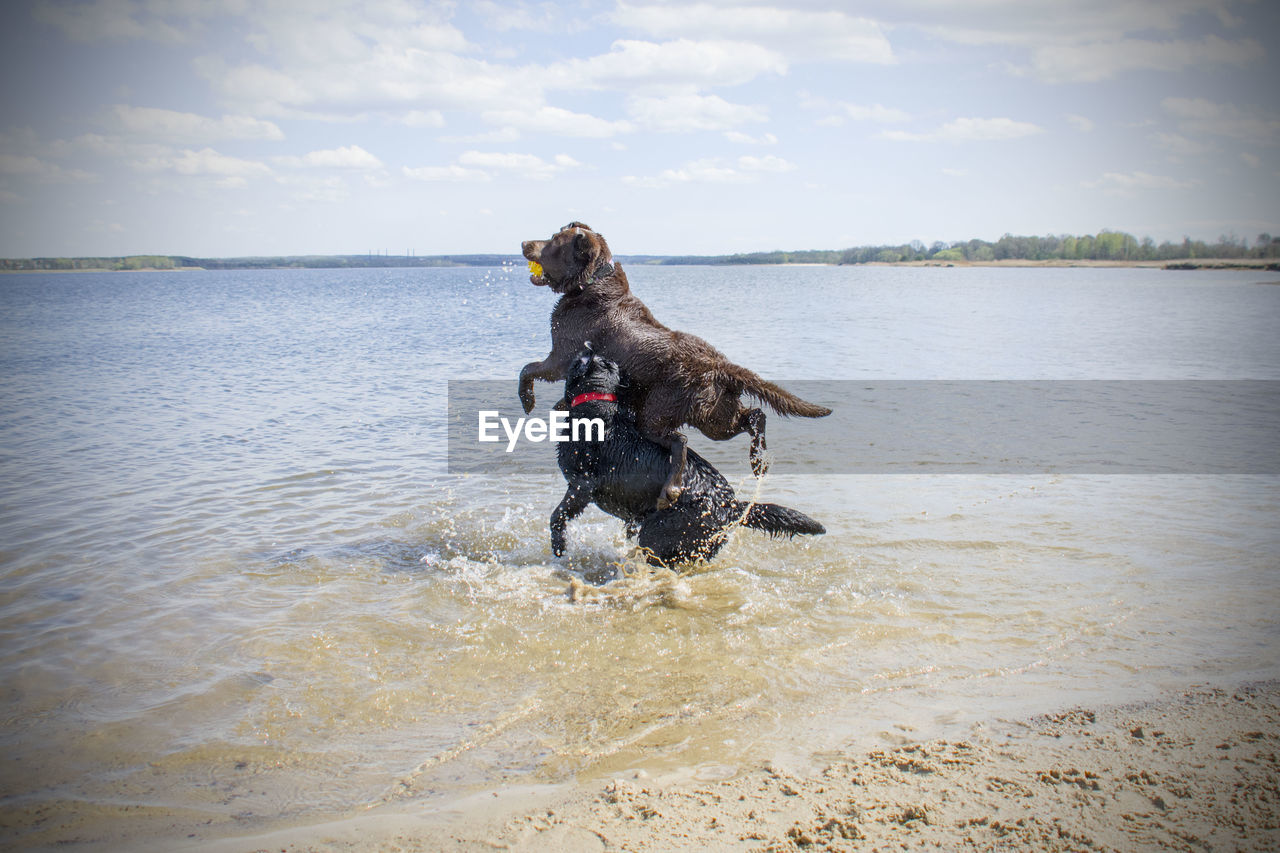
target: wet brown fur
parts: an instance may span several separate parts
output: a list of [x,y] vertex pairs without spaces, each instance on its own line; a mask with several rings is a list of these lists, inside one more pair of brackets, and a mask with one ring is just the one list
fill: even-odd
[[746,431],[752,436],[750,458],[756,475],[764,473],[765,415],[760,409],[742,405],[743,392],[764,402],[780,414],[821,418],[831,410],[805,401],[733,362],[700,337],[671,329],[659,322],[642,302],[631,293],[625,271],[613,261],[605,238],[583,223],[574,221],[547,240],[527,241],[522,244],[524,257],[543,266],[543,275],[530,277],[534,284],[547,286],[561,296],[551,314],[552,350],[545,359],[527,364],[521,371],[519,393],[526,413],[534,407],[533,380],[562,381],[570,361],[588,340],[597,354],[618,363],[630,378],[628,401],[637,413],[641,432],[671,450],[674,470],[666,498],[673,502],[679,493],[679,479],[683,469],[685,440],[678,430],[684,424],[692,425],[713,440],[726,440]]

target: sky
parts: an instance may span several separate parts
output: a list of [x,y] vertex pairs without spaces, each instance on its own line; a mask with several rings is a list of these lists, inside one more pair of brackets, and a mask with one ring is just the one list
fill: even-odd
[[1280,2],[1239,0],[893,0],[886,2],[443,2],[304,0],[45,0],[6,4],[0,43],[4,103],[0,116],[0,256],[391,254],[517,253],[520,244],[580,219],[605,234],[616,254],[704,254],[998,238],[1003,234],[1084,234],[1112,228],[1159,240],[1280,235]]

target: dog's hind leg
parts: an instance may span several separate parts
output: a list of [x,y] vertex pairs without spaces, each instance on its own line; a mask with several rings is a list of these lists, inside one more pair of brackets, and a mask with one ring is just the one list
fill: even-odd
[[591,489],[579,484],[570,484],[562,500],[553,512],[550,519],[551,541],[552,552],[555,557],[562,557],[565,551],[565,529],[568,521],[578,516],[591,504]]
[[695,509],[661,511],[649,516],[641,527],[638,542],[639,546],[648,552],[648,562],[657,565],[673,565],[698,559],[709,560],[720,550],[727,538],[727,531],[713,518]]
[[753,473],[758,477],[763,475],[767,470],[765,431],[766,415],[760,408],[744,408],[735,396],[724,394],[719,399],[713,409],[691,421],[708,437],[716,441],[728,440],[744,432],[751,436],[749,458]]
[[751,437],[749,457],[753,473],[757,477],[763,476],[767,471],[768,463],[765,457],[766,446],[765,431],[766,415],[760,408],[740,410],[738,419],[742,427]]
[[668,447],[671,470],[657,501],[657,510],[664,510],[674,505],[678,500],[683,490],[683,476],[687,458],[687,439],[683,434],[677,432],[670,434]]

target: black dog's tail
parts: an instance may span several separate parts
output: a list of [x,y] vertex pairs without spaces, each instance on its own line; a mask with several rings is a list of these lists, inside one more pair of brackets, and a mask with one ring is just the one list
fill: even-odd
[[787,536],[791,537],[798,534],[818,535],[826,533],[825,526],[801,512],[781,505],[766,503],[749,504],[739,501],[736,505],[736,511],[742,519],[744,526],[764,531],[775,537]]

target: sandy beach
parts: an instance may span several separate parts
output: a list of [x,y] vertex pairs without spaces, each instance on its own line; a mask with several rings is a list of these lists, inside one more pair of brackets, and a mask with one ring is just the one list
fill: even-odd
[[423,811],[403,804],[320,825],[299,826],[252,837],[190,840],[193,848],[226,851],[381,851],[494,850],[557,851],[974,849],[979,850],[1275,850],[1280,844],[1280,695],[1275,682],[1229,689],[1199,688],[1139,706],[1068,709],[1020,721],[995,720],[980,726],[963,740],[927,740],[906,729],[882,733],[887,745],[860,755],[827,755],[810,769],[765,765],[724,780],[630,778],[564,788],[499,792],[474,797],[447,810]]

